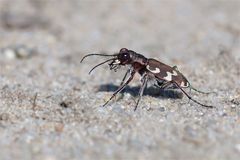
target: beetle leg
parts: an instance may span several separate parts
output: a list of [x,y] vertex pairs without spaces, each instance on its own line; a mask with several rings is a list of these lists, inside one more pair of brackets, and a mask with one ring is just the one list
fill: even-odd
[[142,97],[144,90],[146,87],[148,79],[148,76],[146,75],[144,75],[141,87],[139,91],[139,97],[135,106],[134,111],[136,111],[138,105]]
[[170,81],[173,83],[186,95],[189,99],[198,104],[204,107],[212,108],[214,107],[210,105],[206,105],[202,103],[201,103],[198,101],[194,99],[188,94],[186,92],[183,88],[182,90],[182,87],[178,85],[175,81]]
[[161,83],[157,83],[161,85],[159,85],[155,84],[155,86],[159,88],[164,90],[165,89],[173,83],[170,81],[165,82],[167,81],[165,81],[163,82],[160,84]]
[[165,89],[171,85],[172,83],[168,81],[168,82],[163,83],[160,87],[160,88],[164,90]]
[[[131,73],[131,68],[129,68],[125,74],[120,84],[120,86],[124,83],[126,78],[129,73]],[[121,92],[121,95],[119,99],[118,100],[123,98],[124,94],[123,93],[125,89],[124,88]]]
[[129,68],[125,74],[120,84],[120,86],[123,84],[128,74],[129,72],[130,74],[131,69]]
[[107,105],[110,100],[112,100],[112,98],[113,98],[121,91],[122,91],[133,78],[136,72],[134,70],[131,74],[131,75],[126,82],[119,87],[114,93],[111,97],[103,106]]
[[190,85],[190,87],[189,85],[190,89],[192,89],[197,92],[203,94],[213,94],[211,93],[218,94],[215,92],[208,92],[199,90],[195,88]]

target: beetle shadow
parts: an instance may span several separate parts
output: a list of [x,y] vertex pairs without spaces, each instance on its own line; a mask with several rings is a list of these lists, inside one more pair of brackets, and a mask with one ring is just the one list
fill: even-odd
[[[183,98],[183,93],[173,89],[162,89],[155,87],[147,87],[146,89],[145,87],[144,94],[142,95],[146,95],[151,96],[157,98],[161,97],[162,98],[166,98],[179,99]],[[113,92],[117,90],[119,86],[112,84],[104,84],[99,86],[98,91],[103,92]],[[126,87],[121,93],[128,93],[135,97],[137,97],[139,94],[140,86],[133,87],[127,86]]]

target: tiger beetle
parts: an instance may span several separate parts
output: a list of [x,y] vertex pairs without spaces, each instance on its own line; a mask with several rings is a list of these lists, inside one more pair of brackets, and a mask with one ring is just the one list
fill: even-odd
[[[96,68],[101,65],[106,64],[104,63],[110,62],[109,64],[110,70],[117,70],[121,66],[129,65],[129,68],[123,78],[119,87],[113,94],[109,100],[105,102],[106,103],[102,106],[106,106],[109,102],[111,100],[120,92],[131,82],[137,72],[141,75],[141,86],[139,92],[139,96],[135,106],[134,111],[136,110],[139,103],[142,97],[144,91],[149,81],[154,81],[154,86],[158,87],[162,89],[179,89],[186,95],[188,99],[204,107],[213,108],[213,106],[204,104],[192,98],[183,88],[188,88],[192,89],[197,92],[203,93],[204,94],[208,94],[212,92],[204,92],[197,89],[191,86],[189,82],[182,73],[178,70],[176,66],[172,67],[161,62],[155,59],[149,58],[149,59],[140,54],[126,48],[122,48],[119,53],[110,55],[104,54],[90,54],[86,55],[82,58],[81,63],[86,57],[93,56],[106,56],[111,58],[103,62],[98,64],[92,68],[89,72],[89,74]],[[127,80],[126,79],[128,75],[130,75]]]

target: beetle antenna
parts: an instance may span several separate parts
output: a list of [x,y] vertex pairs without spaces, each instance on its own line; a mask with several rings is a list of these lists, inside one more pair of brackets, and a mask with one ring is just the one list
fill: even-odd
[[83,60],[87,57],[96,55],[99,56],[116,56],[117,54],[110,55],[106,54],[87,54],[89,55],[85,55],[81,60],[80,63],[84,61]]
[[89,74],[96,68],[103,64],[107,63],[107,62],[117,59],[115,58],[111,58],[113,59],[109,59],[105,61],[98,64],[92,68],[89,72]]

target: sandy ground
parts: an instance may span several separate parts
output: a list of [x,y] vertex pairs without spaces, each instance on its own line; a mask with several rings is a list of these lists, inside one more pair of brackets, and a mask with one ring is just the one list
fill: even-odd
[[[62,1],[56,0],[0,0],[0,159],[6,160],[19,159],[53,160],[66,159],[202,159],[238,159],[240,155],[240,20],[240,0],[203,0],[199,1],[185,0],[166,0],[132,1],[122,0],[118,1],[110,0],[97,1],[77,0]],[[139,87],[139,77],[135,78],[124,94],[120,95],[104,108],[100,106],[108,99],[119,84],[126,68],[121,68],[117,73],[110,71],[107,65],[100,67],[88,76],[88,71],[97,63],[102,62],[104,58],[92,57],[80,64],[81,57],[88,53],[104,52],[110,54],[118,52],[121,47],[132,49],[148,57],[153,57],[172,66],[177,65],[179,69],[195,87],[204,90],[217,92],[217,94],[202,95],[192,91],[191,95],[203,103],[215,105],[215,109],[207,109],[192,102],[188,102],[188,98],[172,98],[151,88],[147,90],[136,112],[133,110]]]

